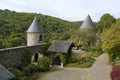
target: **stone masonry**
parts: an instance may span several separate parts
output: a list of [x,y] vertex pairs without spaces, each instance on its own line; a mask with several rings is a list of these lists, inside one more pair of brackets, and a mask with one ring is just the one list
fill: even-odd
[[0,49],[0,64],[4,66],[5,67],[21,67],[22,65],[22,55],[26,52],[24,51],[29,50],[30,54],[29,54],[31,57],[32,60],[32,56],[36,53],[42,53],[41,49],[41,45],[36,45],[34,46],[25,46],[17,47],[2,49]]

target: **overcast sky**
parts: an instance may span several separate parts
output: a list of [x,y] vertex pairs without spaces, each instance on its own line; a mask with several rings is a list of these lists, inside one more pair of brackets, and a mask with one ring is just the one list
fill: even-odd
[[120,18],[120,0],[1,0],[0,3],[0,9],[6,9],[13,10],[19,12],[26,12],[39,13],[52,16],[64,19],[65,20],[73,21],[84,20],[88,14],[90,15],[93,21],[98,21],[103,14],[108,13],[109,13],[116,18]]

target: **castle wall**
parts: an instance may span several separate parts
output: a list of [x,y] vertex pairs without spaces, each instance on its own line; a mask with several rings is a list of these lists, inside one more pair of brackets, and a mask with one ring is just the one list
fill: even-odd
[[34,53],[38,53],[42,54],[41,50],[41,46],[40,45],[36,45],[34,46],[25,46],[17,47],[2,49],[0,49],[0,64],[4,66],[5,67],[21,67],[22,65],[22,57],[24,53],[25,55],[25,51],[28,50],[31,57],[31,59]]
[[31,32],[27,33],[27,46],[37,45],[40,44],[40,35],[42,35],[42,40],[43,38],[43,33],[34,33],[32,32],[30,33]]

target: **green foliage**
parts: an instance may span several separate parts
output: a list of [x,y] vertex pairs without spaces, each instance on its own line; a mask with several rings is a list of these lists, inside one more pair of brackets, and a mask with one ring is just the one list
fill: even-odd
[[81,30],[79,34],[80,34],[79,41],[79,45],[81,45],[85,47],[92,46],[94,46],[96,41],[96,35],[92,30],[88,29],[89,30]]
[[102,48],[103,50],[108,52],[109,54],[110,61],[112,61],[116,60],[117,56],[120,56],[120,26],[118,25],[113,25],[111,28],[102,33],[101,39],[103,44],[102,43]]
[[99,47],[92,47],[88,48],[89,53],[91,57],[97,57],[102,54],[102,49]]
[[49,55],[47,51],[51,44],[52,43],[43,43],[41,46],[43,54],[44,55]]
[[12,68],[8,68],[9,71],[13,73],[16,77],[24,77],[25,75],[23,72],[18,69]]
[[50,59],[49,58],[44,56],[44,57],[39,58],[37,62],[37,67],[38,71],[43,71],[41,72],[48,71],[50,67],[49,68],[50,64]]
[[11,80],[28,80],[30,79],[26,76],[24,77],[17,78],[17,77],[10,79]]
[[45,15],[33,13],[24,13],[12,11],[6,10],[0,10],[0,46],[1,44],[0,48],[4,48],[17,46],[21,46],[26,45],[26,31],[29,27],[32,22],[32,21],[34,18],[36,16],[41,26],[42,26],[45,33],[44,37],[44,41],[42,42],[50,42],[54,40],[68,40],[73,33],[78,29],[80,24],[82,23],[80,22],[71,22],[59,19],[59,18],[52,17]]
[[66,66],[69,67],[74,67],[87,68],[91,67],[94,61],[94,59],[90,57],[85,58],[87,57],[83,57],[81,58],[80,58],[79,62],[67,64]]
[[79,43],[80,34],[80,30],[76,30],[70,38],[69,40],[74,42],[75,45],[78,45]]
[[37,66],[35,65],[30,64],[25,67],[23,67],[22,71],[23,69],[23,71],[27,76],[32,73],[37,72]]
[[77,45],[86,47],[89,46],[94,46],[97,38],[95,32],[94,33],[91,29],[87,29],[85,30],[78,30],[71,36],[70,40],[72,41]]
[[76,53],[72,53],[71,55],[70,62],[72,63],[76,63],[78,61],[77,57],[78,56],[74,54]]
[[117,19],[116,20],[116,24],[120,25],[120,18],[119,18]]
[[28,80],[30,79],[26,76],[19,79],[20,80]]
[[11,35],[7,34],[10,36],[6,37],[7,38],[2,41],[2,46],[5,47],[12,47],[10,46],[16,47],[18,45],[24,45],[24,43],[22,44],[20,43],[24,41],[24,40],[23,36],[21,36],[21,37],[20,39],[20,35],[23,35],[22,33],[12,33],[11,31]]
[[26,49],[23,54],[22,57],[22,62],[24,67],[31,63],[31,58],[30,51],[27,49]]
[[68,54],[58,53],[55,55],[58,56],[65,66],[67,64]]
[[25,77],[25,73],[23,72],[18,69],[13,68],[9,68],[7,69],[15,75],[15,79],[18,80],[20,80],[20,78]]
[[100,19],[100,21],[96,24],[97,30],[97,31],[101,33],[102,32],[107,29],[111,27],[112,24],[116,22],[116,19],[112,16],[109,14],[107,13],[103,15]]
[[81,31],[80,36],[79,44],[86,47],[89,46],[94,46],[96,41],[96,35],[93,31],[89,30],[83,30],[85,31]]

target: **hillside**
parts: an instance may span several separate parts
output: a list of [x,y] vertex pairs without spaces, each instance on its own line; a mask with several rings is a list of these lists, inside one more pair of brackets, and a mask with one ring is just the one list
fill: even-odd
[[57,39],[64,40],[68,40],[73,33],[78,29],[79,29],[80,25],[81,25],[82,21],[76,22],[71,22],[67,21],[57,18],[45,15],[33,13],[29,13],[21,12],[10,11],[6,9],[7,10],[0,10],[0,48],[4,48],[18,46],[26,45],[26,31],[32,22],[35,16],[38,20],[41,26],[42,26],[45,33],[44,40],[44,42],[50,42]]

